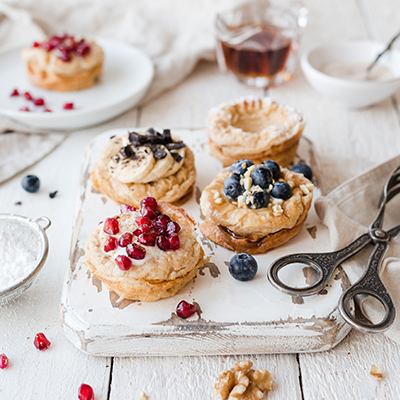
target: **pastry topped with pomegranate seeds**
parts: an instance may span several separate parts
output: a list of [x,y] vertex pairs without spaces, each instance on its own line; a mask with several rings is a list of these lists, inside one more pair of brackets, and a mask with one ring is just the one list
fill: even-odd
[[96,227],[90,235],[86,246],[85,257],[85,264],[90,272],[96,275],[103,283],[107,289],[116,292],[123,299],[147,301],[153,301],[173,296],[189,282],[196,275],[196,270],[204,264],[204,253],[197,239],[194,220],[185,210],[167,203],[158,203],[153,197],[147,197],[140,201],[140,210],[128,205],[121,205],[121,214],[108,218]]
[[91,175],[93,186],[117,202],[138,207],[142,197],[151,196],[161,201],[180,205],[190,197],[196,178],[196,172],[193,153],[180,138],[173,135],[169,129],[164,129],[162,133],[151,128],[146,131],[130,132],[124,136],[111,138],[101,153],[95,165]]
[[76,37],[63,33],[63,34],[51,36],[42,42],[36,42],[30,47],[24,49],[21,55],[22,60],[26,62],[28,78],[31,84],[47,89],[61,91],[68,91],[85,89],[94,85],[101,75],[104,56],[102,49],[92,40],[88,40],[80,37]]

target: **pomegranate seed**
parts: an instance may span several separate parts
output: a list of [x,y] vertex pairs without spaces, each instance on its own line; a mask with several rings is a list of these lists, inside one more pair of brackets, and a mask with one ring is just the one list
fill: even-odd
[[140,203],[140,207],[146,207],[150,208],[155,211],[158,207],[158,204],[156,200],[152,197],[147,197],[143,199],[142,199]]
[[[57,57],[64,62],[68,62],[71,61],[71,58],[69,54],[61,54],[61,55]],[[65,104],[64,105],[64,109],[73,109],[73,103],[67,103]]]
[[138,228],[139,229],[134,230],[133,233],[135,236],[139,236],[142,232],[142,230]]
[[104,251],[107,252],[111,251],[116,249],[118,245],[118,241],[115,237],[111,236],[108,236],[104,247]]
[[157,243],[158,248],[162,250],[163,251],[167,251],[169,248],[169,240],[164,236],[158,236],[156,241]]
[[34,344],[36,348],[42,351],[47,349],[50,347],[51,343],[46,337],[43,333],[37,333],[34,340]]
[[154,226],[161,228],[164,230],[166,229],[168,224],[171,220],[170,217],[164,214],[161,215],[157,217],[155,223],[154,221]]
[[133,244],[129,244],[126,248],[127,255],[132,258],[136,260],[140,260],[144,258],[146,254],[146,250],[142,247],[135,243],[131,243]]
[[176,314],[181,318],[186,319],[190,317],[196,313],[196,307],[192,304],[189,303],[184,300],[182,300],[178,305],[176,309]]
[[79,389],[78,398],[80,400],[94,400],[94,393],[92,387],[86,384],[82,384]]
[[50,42],[45,42],[47,43],[42,43],[41,46],[45,51],[49,52],[54,49],[54,45],[49,43]]
[[19,93],[17,89],[14,89],[11,94],[10,96],[12,97],[19,96]]
[[0,369],[6,369],[9,365],[9,361],[8,357],[4,354],[0,354]]
[[176,250],[180,248],[180,242],[178,234],[174,233],[173,233],[168,236],[169,244],[171,250]]
[[76,50],[76,54],[79,56],[85,56],[88,52],[89,54],[90,49],[91,49],[89,45],[87,44],[83,44],[85,45],[80,45]]
[[180,225],[176,222],[172,221],[170,221],[167,226],[166,230],[168,234],[177,233],[181,230],[181,229]]
[[25,92],[24,95],[25,99],[30,101],[34,100],[33,99],[30,93],[29,92]]
[[146,217],[137,217],[135,221],[137,225],[141,226],[142,225],[147,225],[151,226],[152,224],[152,220],[151,222],[150,218]]
[[143,244],[147,246],[151,246],[151,247],[155,246],[156,238],[156,237],[154,234],[150,233],[143,233],[138,236],[138,241]]
[[123,213],[127,213],[131,212],[136,211],[136,208],[132,206],[126,204],[122,204],[120,207],[120,212]]
[[27,107],[23,107],[18,110],[21,111],[29,112],[31,110]]
[[118,234],[119,232],[119,225],[118,221],[114,218],[107,218],[104,223],[103,231],[108,234],[113,235]]
[[147,207],[143,207],[140,209],[140,213],[141,213],[143,217],[145,217],[149,218],[153,220],[157,218],[157,215],[151,208]]
[[126,232],[119,238],[118,243],[120,247],[125,247],[129,244],[131,244],[133,240],[133,236],[132,233],[128,232]]
[[37,98],[39,99],[34,100],[34,105],[37,106],[43,106],[45,103],[43,99],[41,98]]
[[122,255],[118,255],[115,259],[115,261],[117,265],[121,270],[125,271],[130,269],[132,265],[132,261],[126,256]]
[[70,110],[74,108],[74,104],[72,103],[66,103],[63,105],[63,109]]
[[150,228],[150,232],[154,233],[157,236],[161,235],[164,236],[165,232],[166,231],[161,228],[157,227],[154,227],[154,226]]
[[34,42],[33,45],[34,48],[36,48],[40,47],[40,44],[38,42]]
[[44,108],[44,112],[52,112],[52,110],[46,108],[45,110]]

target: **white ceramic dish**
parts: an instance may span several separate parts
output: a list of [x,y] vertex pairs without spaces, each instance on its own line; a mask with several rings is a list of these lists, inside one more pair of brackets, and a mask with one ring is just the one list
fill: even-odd
[[[24,62],[19,59],[23,46],[6,49],[0,52],[0,114],[29,126],[42,129],[68,130],[81,128],[101,123],[124,112],[139,102],[145,94],[153,78],[154,72],[154,67],[148,56],[138,49],[122,42],[108,39],[96,38],[96,42],[101,46],[105,54],[103,70],[103,76],[100,82],[93,87],[80,91],[60,92],[43,89],[29,84],[26,74]],[[43,98],[52,113],[43,112],[44,107],[36,107],[22,96],[16,97],[9,97],[15,87],[21,92],[29,91],[34,98]],[[75,110],[63,110],[63,104],[73,101]],[[23,106],[27,106],[33,111],[29,112],[18,111]]]
[[301,61],[301,65],[304,75],[311,86],[318,92],[330,99],[344,106],[354,108],[366,107],[380,102],[394,94],[400,86],[400,51],[393,49],[382,56],[378,63],[388,68],[394,77],[394,79],[383,81],[354,81],[330,76],[321,72],[324,66],[330,62],[341,62],[350,64],[363,62],[367,63],[371,63],[375,58],[386,46],[386,44],[377,42],[367,41],[356,41],[354,42],[344,42],[320,45],[303,54]]

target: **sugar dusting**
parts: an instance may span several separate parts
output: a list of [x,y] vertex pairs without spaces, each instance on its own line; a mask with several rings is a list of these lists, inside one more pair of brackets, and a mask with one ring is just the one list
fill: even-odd
[[29,275],[35,267],[39,259],[40,243],[38,238],[34,231],[24,224],[18,222],[0,221],[0,291],[4,290],[15,285]]

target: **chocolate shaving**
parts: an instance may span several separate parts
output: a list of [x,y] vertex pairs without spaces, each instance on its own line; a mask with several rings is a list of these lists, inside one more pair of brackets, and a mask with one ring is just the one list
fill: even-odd
[[167,156],[167,152],[164,150],[159,149],[153,152],[154,159],[155,158],[157,160],[165,158]]
[[49,197],[52,199],[55,198],[58,192],[57,189],[56,191],[49,193]]
[[171,152],[171,155],[174,157],[175,161],[179,163],[179,162],[184,158],[178,154],[179,153]]
[[186,145],[181,141],[179,141],[174,143],[168,144],[165,146],[169,149],[167,150],[175,150],[180,149],[186,147]]
[[119,151],[119,152],[123,158],[129,158],[133,156],[134,154],[133,149],[132,151],[131,145],[126,145],[128,146],[122,147]]
[[162,135],[161,135],[163,139],[165,145],[166,144],[173,143],[172,136],[171,138],[171,133],[170,129],[164,129]]
[[21,201],[17,201],[16,203],[15,201],[15,205],[22,205],[22,202]]
[[115,138],[116,135],[112,135],[110,138],[110,140],[114,138]]

